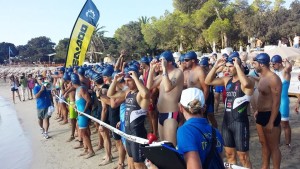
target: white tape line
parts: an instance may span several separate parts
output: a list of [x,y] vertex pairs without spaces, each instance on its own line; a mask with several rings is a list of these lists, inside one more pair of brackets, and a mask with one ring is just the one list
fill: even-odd
[[[78,111],[78,109],[74,108],[78,113],[82,114],[91,119],[97,122],[101,125],[115,133],[118,134],[123,137],[127,140],[128,140],[141,144],[149,144],[149,140],[135,136],[131,135],[129,135],[115,128],[108,124],[104,123],[104,122],[89,115],[85,113]],[[68,105],[71,105],[65,101],[65,100],[60,97],[56,95],[55,96]]]
[[225,162],[224,161],[224,166],[225,168],[234,169],[250,169],[248,168],[247,168],[239,166]]

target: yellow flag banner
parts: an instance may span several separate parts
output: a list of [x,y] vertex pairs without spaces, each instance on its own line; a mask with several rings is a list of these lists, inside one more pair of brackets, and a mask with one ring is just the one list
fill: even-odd
[[99,11],[95,5],[92,1],[93,0],[87,0],[80,13],[78,18],[77,19],[72,32],[71,35],[67,53],[65,66],[68,67],[75,66],[79,66],[83,64],[87,50],[88,47],[96,25],[99,19],[100,15]]

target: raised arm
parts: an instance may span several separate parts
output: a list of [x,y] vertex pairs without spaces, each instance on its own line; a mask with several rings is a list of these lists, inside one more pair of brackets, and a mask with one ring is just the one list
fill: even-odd
[[129,74],[131,74],[131,76],[135,82],[136,85],[141,96],[141,97],[145,99],[145,98],[149,98],[150,94],[149,95],[149,91],[139,79],[137,75],[134,71],[129,71]]
[[183,72],[180,70],[176,70],[176,71],[172,77],[171,78],[170,80],[167,69],[167,64],[168,64],[165,58],[162,58],[161,60],[162,64],[162,68],[163,72],[162,75],[162,79],[161,83],[163,83],[163,85],[165,92],[169,92],[175,88],[178,84],[182,82],[183,84],[184,82]]
[[160,75],[155,77],[154,78],[155,68],[158,66],[156,62],[158,61],[155,59],[153,59],[150,64],[149,74],[148,77],[146,87],[150,90],[151,90],[158,87],[160,85],[161,81],[162,80]]
[[219,67],[224,65],[225,64],[225,60],[224,59],[220,59],[218,60],[217,60],[215,64],[209,72],[205,79],[205,83],[206,85],[219,86],[225,86],[225,82],[224,78],[226,78],[228,77],[216,78],[216,72],[219,68]]
[[254,88],[254,84],[253,81],[248,78],[244,73],[240,65],[241,64],[239,60],[237,59],[234,60],[234,65],[236,69],[237,73],[238,76],[242,86],[242,88],[250,89],[253,93]]
[[108,90],[107,95],[110,98],[115,98],[113,99],[120,98],[124,98],[125,100],[126,94],[123,90],[122,92],[122,90],[116,91],[116,87],[119,79],[121,79],[123,77],[123,73],[119,73],[116,75],[115,76]]

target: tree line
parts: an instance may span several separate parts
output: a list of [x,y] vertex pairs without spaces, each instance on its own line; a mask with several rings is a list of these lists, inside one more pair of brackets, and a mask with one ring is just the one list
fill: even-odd
[[[232,47],[237,50],[241,46],[246,46],[249,42],[249,38],[258,38],[263,41],[264,45],[277,45],[279,40],[292,47],[293,36],[300,33],[300,26],[298,18],[300,18],[300,2],[296,0],[292,2],[289,8],[284,8],[285,0],[254,0],[251,5],[245,0],[237,0],[233,1],[225,0],[173,0],[174,12],[167,11],[159,17],[149,17],[142,16],[136,20],[122,26],[116,30],[113,38],[105,37],[105,27],[97,25],[92,38],[88,51],[87,58],[93,61],[99,61],[109,54],[113,56],[117,56],[120,50],[125,49],[133,59],[145,55],[156,55],[165,50],[178,51],[180,47],[183,53],[190,50],[200,51],[207,53],[212,52],[213,44],[215,44],[217,49],[221,49],[227,47]],[[49,58],[47,54],[56,53],[55,57],[50,57],[51,61],[59,62],[63,63],[66,57],[68,43],[70,42],[68,38],[61,39],[58,44],[53,43],[50,38],[43,36],[29,40],[26,45],[15,46],[13,43],[0,42],[0,63],[4,63],[7,59],[9,55],[8,47],[10,47],[14,56],[18,56],[17,60],[30,62],[39,60],[48,62]]]

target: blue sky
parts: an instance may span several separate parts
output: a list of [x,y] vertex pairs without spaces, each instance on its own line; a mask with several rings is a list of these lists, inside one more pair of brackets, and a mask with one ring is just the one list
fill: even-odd
[[[18,45],[24,45],[32,38],[43,36],[47,36],[54,42],[57,44],[63,38],[69,38],[74,24],[81,9],[85,2],[85,0],[0,0],[0,19],[1,23],[0,30],[0,42],[9,42]],[[172,12],[173,11],[172,0],[93,0],[100,12],[100,18],[98,22],[100,26],[105,26],[104,30],[109,31],[104,36],[112,37],[116,29],[131,21],[137,21],[139,17],[144,16],[150,17],[154,16],[158,17],[164,14],[165,10]],[[286,0],[287,7],[294,0]],[[249,3],[253,1],[249,0]]]

